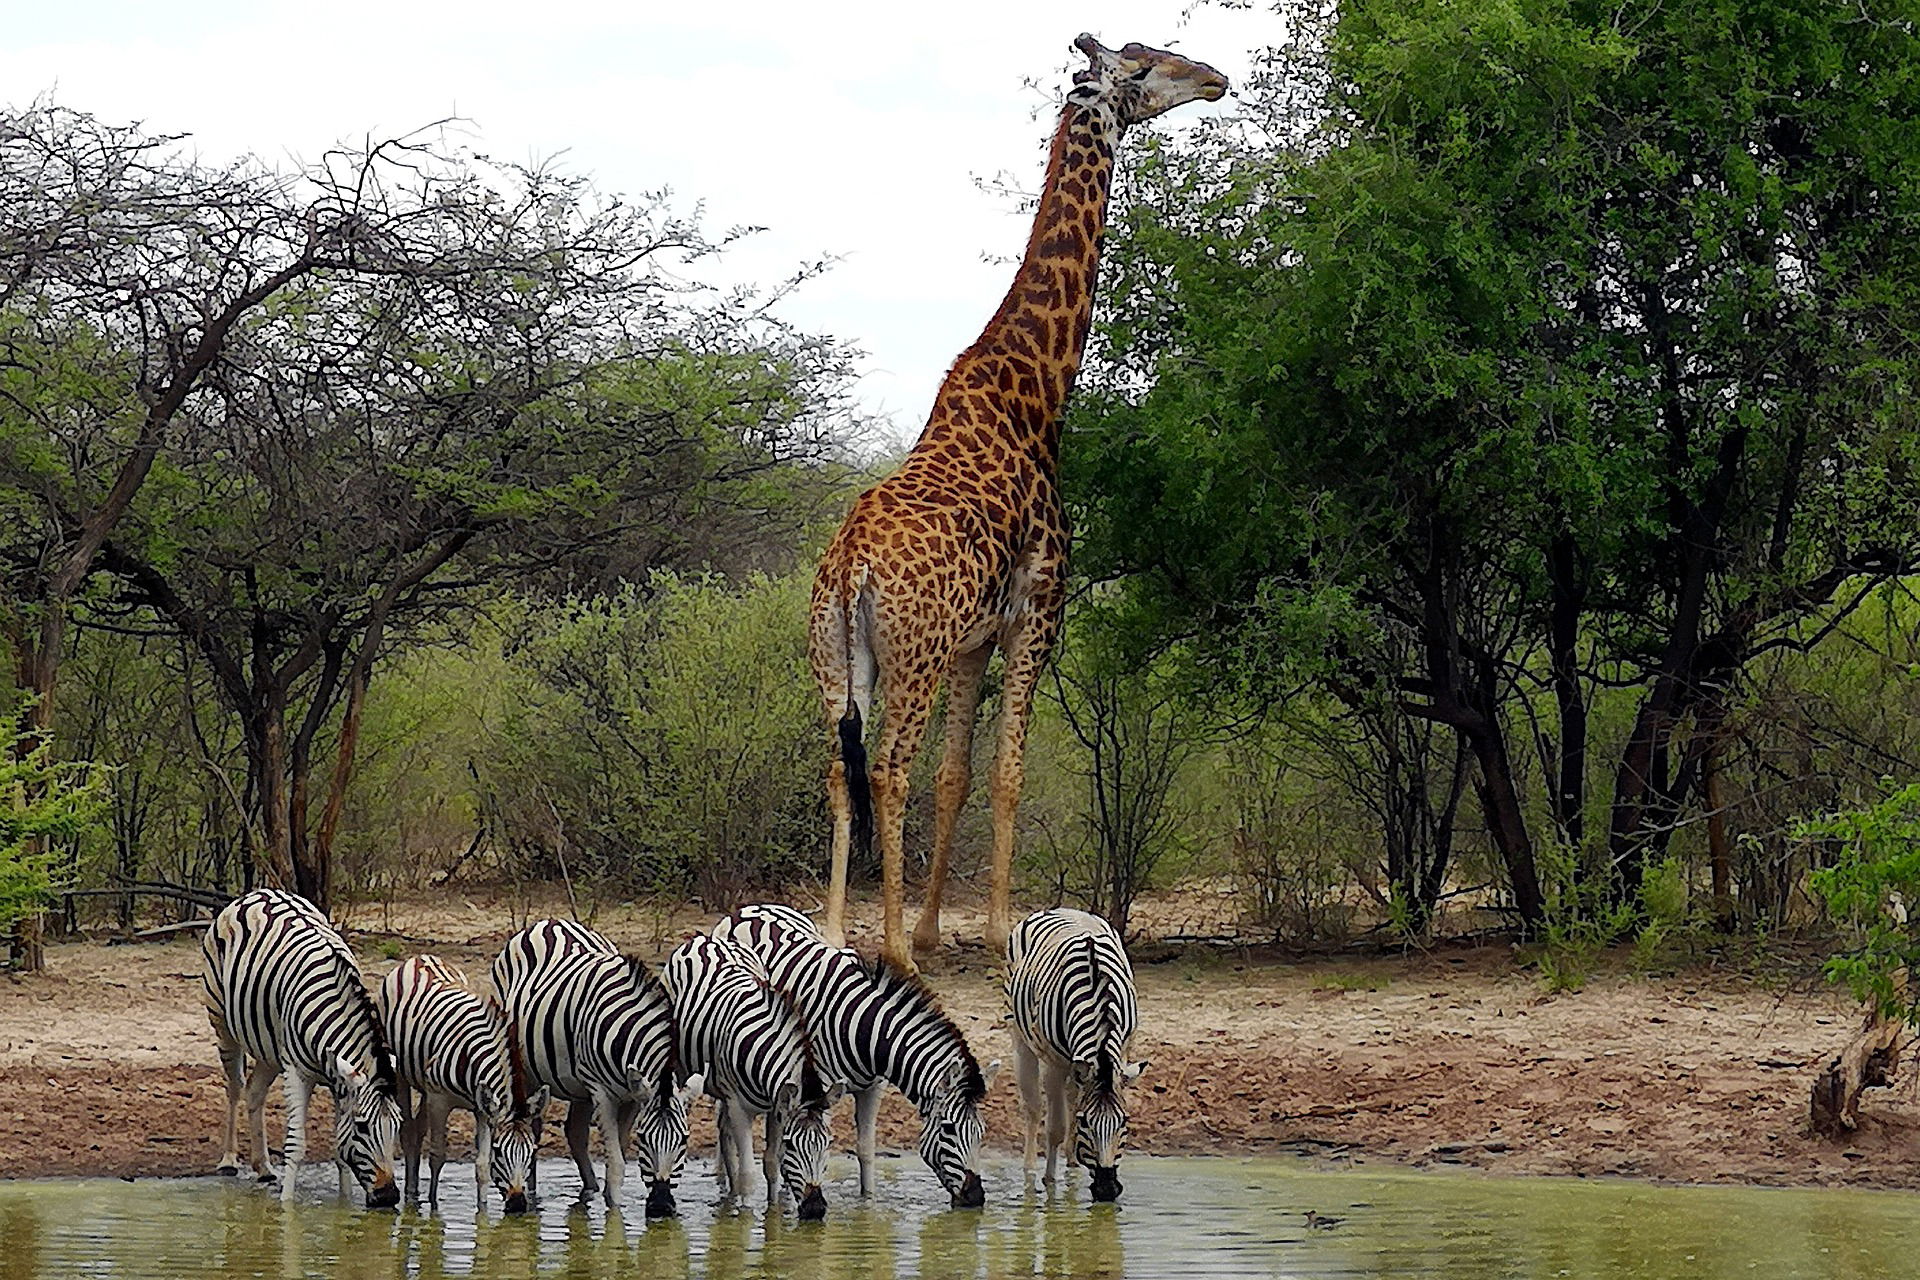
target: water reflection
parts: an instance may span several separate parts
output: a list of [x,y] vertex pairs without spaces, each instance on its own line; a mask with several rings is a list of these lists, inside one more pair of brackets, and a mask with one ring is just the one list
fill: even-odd
[[[926,1195],[923,1177],[884,1173],[874,1201],[838,1196],[826,1223],[799,1223],[788,1213],[720,1207],[714,1199],[688,1196],[679,1219],[647,1223],[632,1205],[627,1213],[553,1198],[522,1218],[476,1206],[467,1180],[462,1201],[434,1214],[411,1205],[394,1214],[368,1213],[316,1192],[288,1210],[269,1191],[216,1179],[128,1184],[111,1181],[0,1184],[0,1280],[90,1274],[130,1280],[177,1276],[390,1278],[635,1276],[643,1280],[897,1280],[997,1280],[1001,1277],[1245,1276],[1366,1277],[1478,1280],[1488,1275],[1722,1279],[1754,1275],[1871,1280],[1912,1273],[1911,1242],[1920,1228],[1920,1200],[1890,1193],[1765,1191],[1356,1173],[1320,1174],[1283,1162],[1129,1159],[1128,1197],[1118,1205],[1092,1203],[1084,1187],[1022,1193],[1016,1168],[998,1169],[985,1211],[953,1211]],[[1307,1227],[1307,1210],[1338,1221],[1330,1230]]]

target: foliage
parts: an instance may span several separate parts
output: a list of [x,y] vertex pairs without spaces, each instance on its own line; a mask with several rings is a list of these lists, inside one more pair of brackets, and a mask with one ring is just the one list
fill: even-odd
[[[1573,873],[1603,882],[1595,908],[1639,910],[1642,874],[1665,854],[1718,768],[1749,666],[1762,654],[1811,641],[1809,618],[1846,614],[1870,588],[1920,563],[1912,406],[1920,359],[1907,337],[1920,319],[1920,169],[1912,145],[1920,51],[1900,24],[1834,23],[1813,0],[1687,0],[1623,20],[1612,6],[1532,0],[1496,6],[1359,2],[1300,16],[1297,42],[1268,55],[1248,95],[1249,118],[1152,150],[1111,240],[1101,340],[1066,441],[1084,571],[1123,578],[1138,632],[1192,645],[1213,661],[1223,688],[1266,698],[1304,681],[1354,709],[1384,702],[1456,734],[1512,910],[1540,928],[1553,908],[1541,850],[1566,844]],[[1612,742],[1589,714],[1610,688],[1632,690]],[[1604,832],[1588,828],[1587,788],[1607,785]]]
[[506,629],[508,687],[479,771],[485,805],[510,847],[536,860],[532,865],[616,890],[693,891],[715,909],[729,908],[749,894],[817,871],[825,844],[822,733],[817,692],[805,663],[803,642],[808,578],[752,576],[736,582],[663,572],[609,596],[519,606]]
[[1848,926],[1857,940],[1854,948],[1829,960],[1826,971],[1831,980],[1845,983],[1856,997],[1885,1016],[1920,1026],[1920,1001],[1908,980],[1920,958],[1920,922],[1908,918],[1914,904],[1920,904],[1920,782],[1887,788],[1885,795],[1866,807],[1806,821],[1795,830],[1799,839],[1824,841],[1837,848],[1832,864],[1814,873],[1811,884],[1836,918]]
[[96,826],[105,808],[105,775],[92,763],[55,761],[51,742],[27,729],[25,708],[18,707],[0,717],[0,929],[10,929],[16,922],[43,909],[51,901],[62,856],[57,844],[78,839]]

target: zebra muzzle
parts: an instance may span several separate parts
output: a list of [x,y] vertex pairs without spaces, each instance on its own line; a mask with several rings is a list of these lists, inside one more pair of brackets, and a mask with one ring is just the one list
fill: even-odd
[[951,1200],[952,1208],[979,1208],[984,1206],[985,1198],[982,1180],[976,1171],[968,1170],[959,1189],[952,1193]]
[[662,1180],[652,1182],[645,1203],[645,1215],[649,1218],[671,1216],[675,1214],[676,1208],[670,1182]]
[[797,1208],[797,1217],[803,1221],[819,1221],[825,1218],[827,1205],[822,1189],[816,1184],[808,1186]]
[[1091,1194],[1095,1202],[1110,1202],[1118,1199],[1124,1187],[1117,1176],[1117,1166],[1096,1166],[1092,1172]]
[[504,1199],[504,1211],[509,1214],[518,1214],[525,1213],[528,1208],[528,1200],[523,1190],[516,1188],[508,1191]]
[[366,1206],[371,1209],[390,1208],[397,1206],[400,1198],[400,1190],[397,1184],[390,1179],[383,1183],[376,1183],[367,1193]]

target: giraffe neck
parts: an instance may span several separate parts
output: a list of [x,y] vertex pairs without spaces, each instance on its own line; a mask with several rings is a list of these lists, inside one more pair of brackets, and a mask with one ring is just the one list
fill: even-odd
[[1051,146],[1046,178],[1023,259],[1005,299],[974,345],[958,361],[948,379],[965,388],[968,368],[980,359],[1003,358],[1011,373],[1005,430],[1050,470],[1057,457],[1060,412],[1078,374],[1091,318],[1094,289],[1119,129],[1109,105],[1070,100],[1063,110]]

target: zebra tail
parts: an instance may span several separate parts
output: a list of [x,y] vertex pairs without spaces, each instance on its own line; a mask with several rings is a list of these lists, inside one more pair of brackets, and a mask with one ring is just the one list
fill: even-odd
[[873,830],[872,800],[867,760],[863,739],[862,719],[858,706],[850,702],[847,711],[838,722],[840,754],[852,809],[852,835],[854,844],[863,859],[870,859]]

